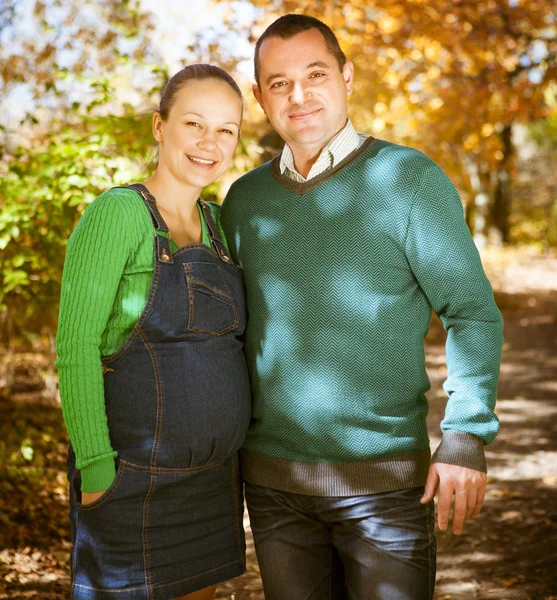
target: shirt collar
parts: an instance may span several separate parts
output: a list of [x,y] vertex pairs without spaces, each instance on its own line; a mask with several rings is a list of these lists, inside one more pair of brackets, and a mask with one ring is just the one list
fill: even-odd
[[[361,139],[348,118],[345,126],[335,135],[323,149],[308,175],[308,180],[326,170],[334,167],[339,163],[358,147]],[[293,153],[289,146],[285,145],[281,154],[280,167],[281,174],[284,174],[287,169],[294,174],[303,179],[304,179],[298,172],[295,167]]]

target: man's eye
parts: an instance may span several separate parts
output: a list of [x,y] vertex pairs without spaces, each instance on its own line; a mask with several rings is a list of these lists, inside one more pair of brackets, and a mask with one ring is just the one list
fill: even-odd
[[271,85],[271,88],[275,88],[282,87],[287,84],[285,83],[287,82],[281,81],[280,82],[276,82]]
[[311,78],[315,78],[324,77],[326,73],[318,72],[310,75]]

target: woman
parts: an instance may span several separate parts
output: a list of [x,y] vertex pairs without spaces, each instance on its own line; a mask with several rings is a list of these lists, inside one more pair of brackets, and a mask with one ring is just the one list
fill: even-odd
[[245,544],[242,524],[243,500],[237,457],[250,417],[250,392],[241,339],[246,320],[242,271],[232,263],[218,222],[220,206],[198,200],[202,188],[216,180],[228,168],[238,141],[242,112],[242,95],[233,79],[219,67],[193,64],[176,74],[165,87],[158,110],[153,117],[153,134],[159,146],[157,170],[145,183],[106,191],[88,207],[69,240],[63,278],[57,348],[63,413],[71,440],[69,478],[73,545],[72,562],[72,597],[82,599],[173,599],[204,600],[212,597],[216,584],[244,572]]

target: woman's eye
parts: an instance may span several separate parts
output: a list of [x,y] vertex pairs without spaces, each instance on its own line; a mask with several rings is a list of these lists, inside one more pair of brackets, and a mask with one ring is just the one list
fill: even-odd
[[199,123],[195,122],[190,122],[192,121],[185,123],[189,126],[198,127],[200,127]]
[[231,130],[227,129],[222,129],[221,131],[224,133],[228,134],[233,135],[233,132]]

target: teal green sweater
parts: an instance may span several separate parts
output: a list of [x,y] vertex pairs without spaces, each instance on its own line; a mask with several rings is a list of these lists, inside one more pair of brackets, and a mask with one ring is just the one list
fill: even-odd
[[243,267],[248,293],[249,322],[246,337],[246,351],[254,395],[253,418],[243,450],[243,472],[248,482],[293,492],[320,495],[345,495],[372,493],[424,485],[430,460],[428,434],[426,424],[428,379],[425,366],[424,340],[433,308],[448,331],[447,346],[448,377],[444,387],[449,399],[441,427],[444,438],[433,459],[485,471],[483,446],[493,440],[499,428],[494,408],[502,342],[502,319],[463,216],[462,204],[454,186],[435,163],[418,151],[371,138],[335,168],[307,182],[299,184],[280,174],[279,157],[235,181],[224,203],[221,218],[233,258]]
[[[145,306],[153,275],[153,260],[154,232],[151,218],[143,199],[134,191],[127,189],[112,189],[99,196],[84,212],[69,240],[64,268],[56,349],[63,415],[76,456],[76,467],[81,470],[83,491],[90,492],[107,490],[115,476],[114,459],[117,453],[111,446],[105,410],[103,378],[101,358],[117,352],[133,329]],[[202,242],[210,246],[210,236],[201,210],[199,210],[202,226]],[[220,206],[209,202],[213,217],[219,222]],[[170,250],[174,252],[179,248],[169,239]]]

